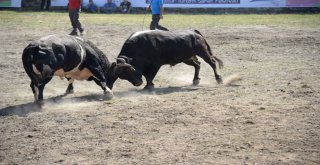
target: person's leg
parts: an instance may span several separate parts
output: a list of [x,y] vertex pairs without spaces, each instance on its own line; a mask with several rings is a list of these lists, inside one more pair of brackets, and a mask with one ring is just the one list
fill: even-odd
[[77,9],[76,11],[75,9],[74,18],[76,28],[80,31],[81,35],[84,31],[84,30],[79,20],[79,9]]
[[43,10],[45,5],[45,0],[41,0],[41,4],[40,9]]
[[168,29],[158,24],[157,29],[165,31],[170,31]]
[[155,30],[158,25],[158,23],[160,19],[160,15],[158,14],[153,14],[152,16],[152,20],[150,24],[150,30]]
[[160,18],[160,14],[156,14],[152,15],[152,21],[150,25],[150,30],[154,30],[157,29],[165,31],[169,31],[168,29],[160,25],[159,24]]
[[170,31],[168,29],[164,27],[159,24],[160,18],[160,14],[159,16],[159,20],[158,20],[156,28],[160,30],[166,31]]
[[75,14],[75,10],[69,10],[69,16],[71,24],[73,28],[72,32],[68,35],[77,35],[77,29],[75,21],[74,20],[75,18],[74,14],[75,16],[74,12]]
[[47,10],[49,10],[51,4],[51,0],[47,0],[46,9]]

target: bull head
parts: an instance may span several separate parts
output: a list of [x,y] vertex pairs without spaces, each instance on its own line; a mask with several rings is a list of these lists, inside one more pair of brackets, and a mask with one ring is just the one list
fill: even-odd
[[33,69],[33,70],[36,74],[40,76],[41,79],[45,79],[48,77],[52,77],[54,72],[54,68],[56,61],[51,50],[46,48],[43,48],[39,46],[39,48],[33,52],[33,53],[31,56],[31,61]]
[[114,72],[116,76],[117,77],[121,79],[127,80],[135,86],[140,86],[142,83],[142,76],[140,76],[141,74],[137,72],[135,68],[131,65],[129,63],[132,59],[122,56],[121,56],[116,59],[117,63],[114,70],[116,72]]

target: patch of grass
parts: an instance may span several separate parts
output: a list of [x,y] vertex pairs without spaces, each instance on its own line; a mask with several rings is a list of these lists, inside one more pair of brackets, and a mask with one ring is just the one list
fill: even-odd
[[105,104],[113,104],[114,102],[114,100],[109,100],[105,101]]
[[[165,14],[163,20],[160,21],[161,24],[171,29],[188,28],[214,27],[239,26],[253,26],[258,25],[273,26],[291,28],[310,28],[314,29],[320,27],[320,14],[262,14],[264,15],[256,14],[223,15],[199,14],[192,15],[188,14]],[[53,29],[71,26],[67,12],[30,12],[8,11],[0,11],[0,26],[20,26],[32,28],[46,28]],[[109,24],[107,25],[137,26],[142,28],[144,24],[144,29],[148,29],[149,24],[151,20],[151,14],[133,14],[129,15],[117,14],[96,14],[80,13],[80,20],[85,26],[92,25],[102,25]]]

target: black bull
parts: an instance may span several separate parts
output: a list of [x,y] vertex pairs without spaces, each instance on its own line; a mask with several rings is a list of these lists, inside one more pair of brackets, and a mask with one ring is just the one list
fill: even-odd
[[[193,82],[194,85],[198,85],[200,79],[199,77],[200,63],[197,58],[196,55],[200,57],[211,66],[214,72],[215,78],[218,83],[222,83],[222,77],[218,74],[216,66],[217,61],[221,69],[223,66],[223,62],[212,54],[210,47],[198,30],[176,31],[162,31],[154,30],[150,31],[137,32],[131,35],[125,42],[118,56],[118,62],[126,62],[133,66],[136,72],[135,77],[140,80],[142,85],[142,74],[146,79],[147,83],[144,89],[153,89],[154,87],[153,80],[161,66],[166,64],[173,65],[183,62],[188,65],[194,66],[195,72]],[[130,77],[122,77],[122,79],[126,79],[132,82],[132,76]]]
[[[51,35],[41,38],[40,40],[31,42],[23,51],[22,58],[24,68],[31,80],[30,86],[34,94],[35,101],[43,100],[43,91],[46,84],[51,80],[54,75],[62,78],[66,77],[70,83],[65,93],[73,93],[73,86],[72,84],[74,80],[94,80],[103,90],[108,96],[113,96],[111,91],[114,81],[119,77],[118,75],[129,77],[136,71],[130,65],[122,63],[110,63],[106,56],[90,41],[77,37],[66,35]],[[135,82],[133,77],[133,84],[139,84],[139,82]]]

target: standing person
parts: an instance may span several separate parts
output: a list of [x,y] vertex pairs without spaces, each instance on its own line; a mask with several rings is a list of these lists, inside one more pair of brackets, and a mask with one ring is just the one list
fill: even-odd
[[131,13],[131,2],[127,1],[129,0],[123,0],[125,1],[121,2],[120,7],[119,6],[121,13]]
[[163,0],[151,0],[150,3],[150,4],[147,9],[148,11],[151,7],[152,15],[152,20],[150,24],[150,30],[154,30],[157,29],[161,30],[168,31],[168,29],[160,25],[159,24],[160,19],[163,19],[163,10],[164,12],[163,4]]
[[45,8],[44,8],[46,4],[46,9],[47,10],[49,10],[51,4],[51,0],[41,0],[41,10],[44,10]]
[[78,35],[77,30],[77,29],[79,30],[81,35],[83,35],[85,33],[84,29],[81,24],[79,20],[79,15],[81,7],[82,1],[83,0],[69,0],[68,7],[69,12],[69,16],[73,29],[71,33],[68,35]]

